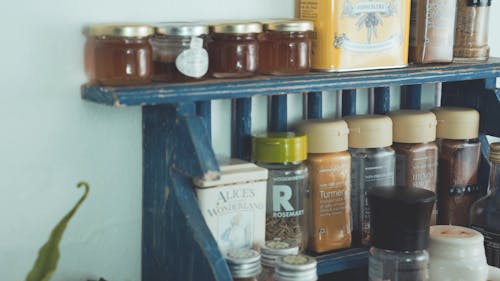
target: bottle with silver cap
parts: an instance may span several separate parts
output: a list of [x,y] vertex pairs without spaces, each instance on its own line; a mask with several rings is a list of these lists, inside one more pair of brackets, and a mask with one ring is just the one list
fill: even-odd
[[297,244],[290,241],[286,241],[273,240],[269,241],[266,241],[265,245],[261,246],[261,254],[262,272],[259,276],[258,281],[274,281],[275,265],[277,258],[284,256],[293,255],[297,255],[299,252],[299,248]]
[[257,277],[261,272],[261,258],[260,254],[256,251],[251,249],[238,249],[230,251],[226,255],[226,260],[234,281],[258,281]]
[[200,23],[180,22],[166,22],[154,25],[155,34],[150,40],[153,50],[153,80],[157,81],[172,82],[183,82],[190,81],[202,78],[208,72],[208,61],[209,63],[208,53],[205,49],[205,40],[208,33],[208,25]]
[[304,255],[291,255],[289,256],[281,257],[276,260],[276,266],[275,281],[315,281],[318,279],[317,272],[317,262],[315,258]]

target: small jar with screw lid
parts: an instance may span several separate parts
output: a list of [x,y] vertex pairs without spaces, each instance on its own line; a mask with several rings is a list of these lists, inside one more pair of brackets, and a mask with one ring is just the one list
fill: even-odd
[[237,78],[254,76],[258,70],[259,58],[259,49],[258,36],[262,31],[262,25],[257,22],[235,22],[231,23],[225,23],[215,24],[210,26],[211,35],[211,39],[208,45],[209,53],[209,71],[212,76],[216,78]]
[[274,281],[274,275],[275,271],[276,259],[283,256],[293,255],[297,255],[299,252],[299,248],[297,244],[293,242],[289,241],[273,240],[269,240],[271,241],[266,241],[265,245],[262,245],[260,250],[261,254],[262,272],[259,276],[259,281]]
[[155,25],[155,35],[150,39],[153,50],[153,62],[154,66],[153,75],[153,80],[157,81],[174,82],[180,82],[193,81],[201,78],[208,72],[208,53],[204,48],[205,43],[205,38],[208,33],[208,25],[199,23],[179,22],[168,22]]
[[291,255],[289,256],[281,257],[276,260],[276,268],[275,281],[315,281],[318,279],[317,272],[317,264],[316,259],[305,255]]
[[258,281],[257,277],[261,272],[261,259],[260,255],[257,251],[250,249],[243,248],[243,249],[232,250],[226,254],[226,260],[227,263],[234,281]]
[[264,32],[259,42],[260,43],[259,66],[260,73],[275,75],[286,75],[301,74],[309,72],[310,68],[311,44],[311,34],[314,28],[313,21],[297,20],[275,20],[263,23]]
[[151,82],[152,74],[152,49],[148,40],[153,33],[153,27],[148,25],[138,24],[98,24],[86,27],[84,33],[87,37],[85,48],[85,69],[90,82],[108,86],[119,86],[147,84]]

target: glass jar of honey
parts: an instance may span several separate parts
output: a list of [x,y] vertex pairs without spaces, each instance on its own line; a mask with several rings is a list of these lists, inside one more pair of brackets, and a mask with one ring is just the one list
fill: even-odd
[[310,59],[311,55],[311,40],[310,35],[314,28],[313,21],[287,20],[278,20],[269,22],[263,24],[263,28],[264,32],[260,40],[259,63],[259,67],[260,73],[275,75],[286,75],[301,74],[309,72],[311,63]]
[[216,78],[234,78],[247,77],[255,75],[258,69],[259,59],[259,47],[258,36],[262,31],[262,25],[257,22],[239,22],[237,23],[222,23],[211,25],[211,40],[208,45],[209,53],[209,71],[212,76]]
[[85,65],[87,74],[91,82],[103,85],[117,86],[147,84],[151,82],[152,74],[152,49],[148,41],[149,37],[153,34],[153,27],[148,25],[138,24],[100,24],[87,27],[84,32],[87,37],[87,42],[85,48]]
[[155,34],[150,40],[153,50],[153,80],[157,81],[176,82],[181,82],[190,81],[202,78],[207,73],[208,67],[208,54],[205,48],[205,35],[208,34],[208,26],[204,24],[183,22],[173,22],[171,23],[162,23],[154,26]]

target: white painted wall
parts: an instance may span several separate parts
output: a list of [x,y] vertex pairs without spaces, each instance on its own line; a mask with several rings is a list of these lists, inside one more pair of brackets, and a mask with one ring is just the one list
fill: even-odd
[[[0,208],[0,280],[11,281],[23,280],[35,259],[39,248],[46,240],[53,226],[71,207],[82,193],[74,187],[79,180],[87,180],[92,186],[90,196],[68,227],[62,243],[60,265],[52,281],[80,281],[101,276],[113,281],[140,281],[141,177],[141,117],[139,108],[126,108],[116,109],[84,102],[79,98],[80,86],[85,80],[82,63],[83,37],[79,31],[85,23],[112,21],[159,21],[213,19],[242,19],[288,17],[293,16],[293,0],[213,0],[209,1],[197,0],[145,0],[141,1],[123,0],[75,0],[71,1],[53,0],[38,1],[18,0],[3,3],[0,24],[2,28],[2,43],[0,49]],[[214,106],[214,136],[227,135],[227,102],[215,102]],[[218,154],[229,154],[229,137],[223,137],[214,144]],[[500,55],[500,36],[492,27],[491,40],[493,54]],[[257,98],[254,103],[254,111],[266,111],[266,98]],[[265,128],[265,121],[262,114],[254,120],[255,132]],[[294,120],[300,118],[300,111],[290,109],[290,117]],[[291,98],[291,107],[301,103],[301,97]],[[491,27],[499,26],[500,18],[493,16]],[[492,14],[500,14],[500,5],[493,4]],[[335,116],[334,110],[325,109],[328,116]],[[334,105],[334,99],[331,94],[327,99]],[[360,103],[360,111],[367,105]]]

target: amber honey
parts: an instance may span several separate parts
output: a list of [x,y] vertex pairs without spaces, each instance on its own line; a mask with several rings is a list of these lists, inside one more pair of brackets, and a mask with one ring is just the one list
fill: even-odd
[[151,82],[152,74],[152,49],[148,41],[148,37],[152,34],[152,27],[145,25],[115,25],[107,24],[91,26],[86,30],[87,39],[87,43],[85,47],[85,68],[90,81],[102,85],[117,86],[147,84]]

